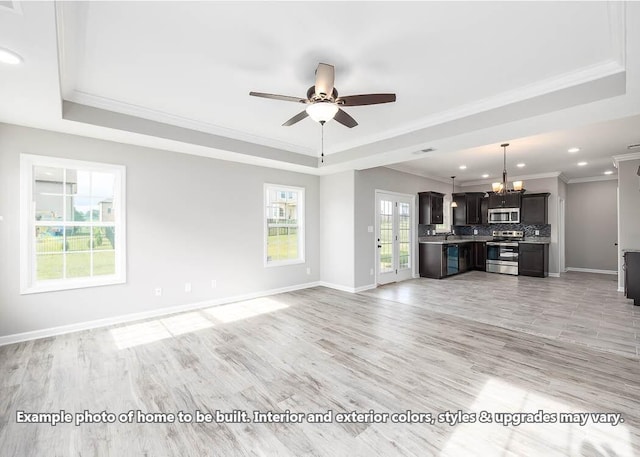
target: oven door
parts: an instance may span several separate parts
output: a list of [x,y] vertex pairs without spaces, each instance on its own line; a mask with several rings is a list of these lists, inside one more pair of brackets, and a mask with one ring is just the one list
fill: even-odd
[[518,263],[519,253],[518,243],[501,243],[499,253],[499,260],[506,262],[512,262],[516,264]]

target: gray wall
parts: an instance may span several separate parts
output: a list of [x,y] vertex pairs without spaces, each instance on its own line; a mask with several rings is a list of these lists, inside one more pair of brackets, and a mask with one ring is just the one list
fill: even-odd
[[[375,226],[376,211],[375,206],[375,190],[381,190],[413,195],[423,191],[435,191],[445,193],[451,193],[451,185],[383,167],[357,171],[355,177],[355,288],[367,286],[375,283],[375,277],[370,274],[370,270],[375,267],[375,233],[368,233],[368,226]],[[414,268],[417,264],[417,244],[414,248]],[[417,206],[415,210],[415,228],[417,231]]]
[[617,243],[617,181],[613,180],[569,184],[567,188],[566,211],[566,263],[567,267],[601,270],[617,271],[618,266],[616,241]]
[[321,258],[321,270],[320,274],[322,281],[333,286],[351,291],[354,287],[354,170],[326,176],[320,177],[320,243],[322,247]]
[[[619,244],[620,252],[626,249],[640,249],[640,177],[636,174],[640,165],[640,159],[634,160],[620,161],[618,166],[619,200]],[[624,274],[619,274],[619,286],[623,288],[624,282]]]
[[[4,219],[0,224],[0,336],[155,310],[168,307],[298,285],[319,280],[319,177],[277,170],[39,130],[0,124],[0,214]],[[127,264],[128,276],[126,284],[28,295],[19,295],[19,154],[26,153],[120,164],[127,167]],[[264,182],[304,187],[306,200],[306,264],[264,268],[263,263],[263,186]],[[192,282],[192,293],[184,293],[184,282]],[[154,297],[154,287],[163,287],[163,296]],[[217,280],[217,289],[211,289],[211,279]]]

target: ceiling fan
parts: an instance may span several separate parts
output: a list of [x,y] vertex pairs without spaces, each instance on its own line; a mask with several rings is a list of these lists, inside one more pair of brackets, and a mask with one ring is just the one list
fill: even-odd
[[308,117],[322,124],[331,119],[335,120],[345,126],[352,128],[358,125],[354,118],[345,112],[341,107],[360,106],[396,102],[396,95],[392,93],[380,94],[369,94],[345,96],[339,96],[338,92],[334,86],[335,72],[334,66],[320,62],[316,70],[315,85],[309,88],[305,98],[272,94],[256,92],[250,92],[251,96],[301,103],[307,105],[306,109],[285,122],[282,126],[290,126]]

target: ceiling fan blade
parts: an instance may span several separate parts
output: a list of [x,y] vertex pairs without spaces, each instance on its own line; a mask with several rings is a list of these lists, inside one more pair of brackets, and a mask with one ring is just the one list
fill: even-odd
[[391,93],[386,94],[366,94],[362,95],[340,96],[336,103],[346,106],[358,106],[380,104],[392,102],[396,102],[396,95]]
[[284,126],[290,126],[302,120],[307,117],[308,117],[306,110],[303,111],[294,116],[283,124],[281,125]]
[[248,95],[259,97],[284,101],[287,101],[301,103],[308,103],[308,100],[304,98],[272,94],[256,92],[251,91]]
[[334,88],[335,72],[334,66],[328,64],[320,63],[319,64],[316,70],[315,95],[320,96],[329,97],[332,93]]
[[352,128],[358,125],[357,121],[343,110],[339,109],[334,118],[336,121],[347,127]]

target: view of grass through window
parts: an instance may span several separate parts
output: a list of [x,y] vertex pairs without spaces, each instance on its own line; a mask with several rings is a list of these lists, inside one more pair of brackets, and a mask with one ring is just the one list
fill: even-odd
[[266,186],[266,198],[267,236],[266,240],[267,250],[267,263],[297,260],[301,258],[300,245],[301,241],[299,228],[300,220],[300,210],[301,190],[292,189],[273,186]]
[[33,194],[35,202],[35,271],[37,280],[45,280],[112,275],[116,273],[115,238],[117,234],[115,230],[116,216],[114,208],[114,196],[115,174],[109,173],[65,168],[33,166]]

